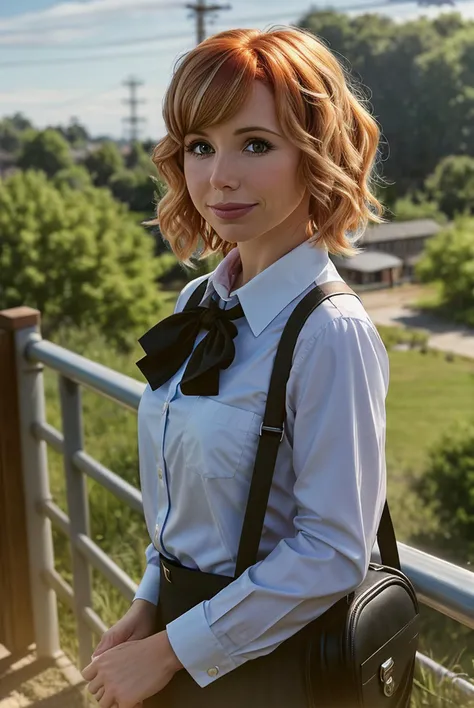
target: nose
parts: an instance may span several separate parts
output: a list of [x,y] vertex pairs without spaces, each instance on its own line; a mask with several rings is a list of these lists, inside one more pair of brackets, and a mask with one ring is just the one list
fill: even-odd
[[239,180],[236,174],[236,167],[235,163],[230,156],[216,155],[213,160],[213,166],[210,178],[210,183],[213,188],[217,190],[223,190],[225,187],[235,189],[239,187]]

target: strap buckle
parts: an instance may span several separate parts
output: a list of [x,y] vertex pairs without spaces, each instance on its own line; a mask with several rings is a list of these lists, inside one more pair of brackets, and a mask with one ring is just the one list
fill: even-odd
[[279,434],[280,436],[280,442],[281,442],[284,436],[284,425],[283,423],[281,428],[276,427],[266,426],[262,423],[260,429],[259,435],[262,436],[263,431],[272,433],[273,434]]
[[166,580],[171,583],[172,582],[170,570],[165,566],[163,562],[161,563],[164,574]]

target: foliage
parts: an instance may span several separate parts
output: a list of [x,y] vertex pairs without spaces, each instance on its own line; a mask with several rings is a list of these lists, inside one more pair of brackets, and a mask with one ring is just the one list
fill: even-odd
[[124,168],[124,160],[116,144],[110,140],[103,142],[99,147],[85,157],[83,164],[90,173],[94,182],[95,186],[106,186],[113,175]]
[[442,211],[451,218],[461,213],[474,213],[474,158],[469,156],[450,155],[439,162],[433,174],[426,179],[426,191],[439,205]]
[[155,195],[154,184],[149,175],[139,168],[132,169],[123,169],[113,174],[109,180],[108,185],[115,198],[122,202],[127,204],[134,211],[150,211],[153,207]]
[[[344,66],[357,94],[362,97],[378,120],[382,133],[380,157],[384,162],[385,178],[396,183],[399,197],[413,189],[422,189],[426,178],[432,173],[442,158],[451,155],[472,155],[474,151],[474,80],[473,76],[474,22],[463,19],[459,13],[445,13],[434,20],[425,17],[401,23],[379,14],[365,14],[354,17],[331,11],[320,12],[311,10],[300,20],[299,25],[310,30],[324,41]],[[388,159],[393,154],[397,159]]]
[[159,259],[153,258],[153,241],[143,228],[137,225],[125,206],[115,201],[108,190],[88,187],[81,191],[71,189],[66,183],[57,188],[40,172],[29,171],[15,174],[0,184],[0,236],[3,247],[0,256],[2,279],[0,286],[0,309],[25,304],[39,309],[42,314],[44,331],[49,334],[65,322],[79,327],[95,322],[110,341],[125,347],[137,330],[142,330],[159,316],[161,299],[156,284],[157,275],[163,271]]
[[47,129],[43,131],[30,130],[23,133],[22,144],[17,162],[19,168],[23,170],[31,169],[44,171],[48,177],[52,177],[62,169],[73,167],[73,160],[70,147],[64,137],[59,134],[56,130]]
[[17,112],[13,116],[3,118],[0,122],[0,149],[13,154],[18,152],[21,146],[21,136],[24,131],[32,128],[32,124],[21,113]]
[[452,319],[474,325],[474,218],[465,216],[458,216],[451,227],[442,230],[434,237],[428,241],[422,258],[416,267],[416,275],[423,282],[440,281],[442,306],[449,312]]
[[433,219],[438,223],[443,224],[447,222],[447,217],[440,209],[439,203],[434,199],[430,200],[425,194],[419,192],[415,195],[409,194],[396,200],[392,209],[394,221],[406,221],[418,219]]
[[65,127],[59,125],[54,128],[57,131],[63,136],[72,147],[77,148],[85,146],[89,142],[90,138],[86,128],[81,124],[79,122],[77,118],[72,118],[69,124]]
[[73,189],[82,190],[92,185],[92,180],[90,174],[83,166],[75,164],[71,167],[62,169],[57,172],[52,181],[55,186],[60,187],[63,185],[67,185]]
[[391,349],[395,346],[402,344],[406,344],[413,348],[426,346],[429,338],[428,333],[423,330],[393,326],[377,325],[377,329],[382,339],[387,350]]
[[423,503],[430,505],[438,520],[437,530],[429,536],[424,536],[425,541],[431,548],[446,549],[454,562],[461,564],[474,563],[474,419],[446,431],[429,453],[424,473],[421,478],[418,490]]

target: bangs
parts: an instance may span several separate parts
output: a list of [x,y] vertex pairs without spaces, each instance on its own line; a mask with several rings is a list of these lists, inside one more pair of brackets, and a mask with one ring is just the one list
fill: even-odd
[[238,112],[250,95],[253,83],[257,79],[267,80],[263,68],[257,66],[257,58],[253,52],[242,48],[228,51],[217,61],[214,55],[212,63],[200,61],[189,63],[183,72],[177,71],[175,86],[171,85],[169,90],[173,95],[173,100],[168,102],[174,115],[164,115],[170,137],[181,143],[186,134],[203,129],[214,124],[228,121]]

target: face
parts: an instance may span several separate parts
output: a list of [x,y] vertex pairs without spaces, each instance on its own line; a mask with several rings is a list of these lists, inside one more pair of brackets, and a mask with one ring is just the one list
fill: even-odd
[[[224,241],[241,243],[254,239],[262,240],[284,238],[288,231],[294,233],[297,228],[303,233],[307,221],[309,200],[305,185],[297,184],[297,170],[301,151],[284,137],[277,119],[274,98],[269,88],[256,80],[247,102],[235,116],[227,122],[207,127],[203,133],[190,133],[185,136],[184,172],[188,190],[193,203],[198,211]],[[255,205],[250,209],[226,213],[215,211],[212,207],[217,203]]]

